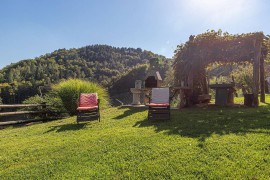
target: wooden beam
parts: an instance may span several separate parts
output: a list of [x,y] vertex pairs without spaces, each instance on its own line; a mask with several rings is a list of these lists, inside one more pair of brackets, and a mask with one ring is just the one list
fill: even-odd
[[261,87],[260,85],[261,89],[260,87],[261,92],[260,101],[265,103],[265,76],[264,61],[264,57],[265,56],[261,55],[260,62],[260,83]]
[[253,62],[253,87],[254,101],[254,105],[256,108],[259,104],[258,96],[259,92],[260,82],[260,64],[261,48],[261,42],[255,42],[254,47],[255,51]]
[[22,115],[27,114],[44,114],[49,112],[43,111],[18,111],[16,112],[2,112],[0,113],[0,117],[5,116]]
[[46,104],[0,104],[0,108],[19,108],[32,107],[45,106],[49,106]]

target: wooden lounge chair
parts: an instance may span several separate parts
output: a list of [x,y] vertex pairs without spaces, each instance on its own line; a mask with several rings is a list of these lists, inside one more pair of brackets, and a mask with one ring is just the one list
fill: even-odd
[[158,119],[170,120],[170,92],[169,88],[153,88],[152,91],[150,102],[150,104],[148,104],[148,120],[155,119],[157,120]]
[[99,101],[97,93],[88,93],[90,94],[85,93],[79,94],[81,95],[80,96],[77,111],[77,123],[85,121],[96,120],[98,120],[100,123],[100,116],[99,105]]

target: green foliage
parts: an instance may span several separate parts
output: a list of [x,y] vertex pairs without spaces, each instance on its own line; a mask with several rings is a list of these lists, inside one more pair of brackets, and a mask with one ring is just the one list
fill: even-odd
[[252,64],[247,64],[249,65],[242,66],[238,66],[238,68],[237,68],[232,71],[232,74],[235,79],[236,86],[238,89],[242,89],[242,93],[252,93],[252,89],[254,85],[253,78],[253,68]]
[[47,108],[49,111],[53,112],[57,112],[61,113],[66,112],[66,110],[63,105],[62,101],[58,95],[54,92],[51,92],[42,97],[38,95],[37,95],[30,97],[23,101],[23,104],[37,104],[46,103],[48,105]]
[[49,110],[51,110],[53,112],[62,112],[60,113],[66,112],[66,110],[63,103],[61,99],[56,92],[51,92],[47,94],[46,94],[44,98],[46,103],[50,106],[48,106]]
[[[232,83],[232,77],[234,78],[235,86],[238,92],[245,93],[252,93],[253,83],[253,65],[250,63],[238,63],[238,65],[234,65],[226,64],[228,65],[213,64],[209,67],[208,67],[210,78],[210,84],[220,83]],[[266,62],[265,67],[265,69],[269,68]]]
[[[38,94],[37,90],[39,86],[46,86],[57,83],[64,79],[74,78],[87,80],[98,83],[107,88],[112,86],[116,79],[118,79],[127,72],[140,65],[148,65],[151,58],[159,58],[161,70],[163,67],[163,62],[167,58],[139,48],[136,49],[132,48],[120,48],[104,45],[93,45],[75,49],[75,48],[67,50],[65,49],[60,49],[34,59],[24,60],[6,67],[0,71],[0,83],[8,82],[10,83],[17,81],[15,93],[16,99],[19,102],[27,98]],[[10,88],[5,88],[3,94],[4,102],[8,103],[11,98],[14,98],[8,92]],[[122,87],[126,87],[124,83]]]
[[[268,50],[269,41],[265,35],[261,32],[250,33],[244,34],[239,34],[233,35],[226,32],[223,34],[221,30],[217,31],[212,30],[195,36],[190,36],[189,40],[184,44],[178,45],[175,54],[175,60],[174,65],[176,82],[179,84],[183,81],[187,82],[188,77],[189,79],[191,72],[193,77],[193,84],[195,85],[204,84],[206,74],[205,73],[205,67],[212,63],[217,62],[221,64],[235,63],[250,62],[254,59],[254,53],[260,53],[265,57],[268,53],[269,49]],[[204,87],[205,89],[205,85],[200,85]],[[261,52],[256,51],[261,50]]]
[[170,63],[167,70],[165,74],[165,77],[163,82],[164,86],[169,87],[175,86],[174,85],[174,70],[172,66],[172,65],[171,61]]
[[68,112],[72,115],[76,114],[77,105],[80,93],[98,93],[98,97],[100,100],[100,106],[102,107],[106,107],[109,103],[109,97],[107,91],[102,87],[96,83],[78,79],[70,79],[60,82],[60,83],[53,86],[53,91],[59,96],[63,103],[63,105]]
[[75,117],[18,128],[7,128],[0,131],[0,153],[1,160],[0,179],[111,179],[269,179],[270,175],[269,167],[270,159],[270,146],[269,105],[265,107],[253,108],[197,108],[177,110],[172,111],[172,119],[168,121],[147,121],[147,109],[108,108],[101,111],[102,118],[101,122],[93,121],[81,124],[76,124]]
[[30,97],[27,99],[23,101],[23,104],[40,104],[46,102],[44,98],[40,97],[39,95],[35,95],[35,96]]
[[125,73],[113,82],[113,83],[110,89],[110,93],[112,96],[115,95],[123,93],[131,91],[130,90],[130,88],[134,88],[135,82],[137,80],[142,80],[145,78],[148,66],[146,65],[140,65],[135,67],[129,71]]

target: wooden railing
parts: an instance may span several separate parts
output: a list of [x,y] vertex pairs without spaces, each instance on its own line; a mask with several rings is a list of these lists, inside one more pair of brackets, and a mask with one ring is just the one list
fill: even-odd
[[[0,110],[1,108],[0,114],[0,118],[7,117],[15,117],[19,115],[37,115],[40,117],[31,119],[30,118],[19,120],[0,120],[0,126],[7,125],[11,125],[15,124],[32,122],[39,121],[44,121],[48,119],[48,113],[51,113],[47,110],[46,109],[48,105],[44,104],[0,104]],[[28,108],[37,108],[37,110],[24,110]],[[24,109],[20,111],[16,111],[21,108],[23,108]],[[7,110],[8,108],[8,112]]]

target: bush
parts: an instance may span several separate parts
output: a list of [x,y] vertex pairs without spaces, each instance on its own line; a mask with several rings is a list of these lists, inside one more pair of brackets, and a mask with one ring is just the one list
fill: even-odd
[[45,97],[42,97],[38,95],[33,96],[23,101],[23,104],[38,104],[45,103],[49,105],[48,107],[47,105],[47,110],[54,112],[61,112],[61,113],[66,111],[60,98],[53,92],[46,94]]
[[40,95],[36,95],[31,97],[30,97],[23,101],[23,104],[40,104],[45,102],[45,99],[39,96]]
[[109,97],[107,92],[104,88],[99,85],[98,84],[87,81],[76,79],[68,79],[70,80],[65,80],[53,86],[53,91],[59,96],[62,101],[64,108],[67,110],[70,115],[74,115],[76,114],[77,104],[79,97],[80,93],[98,93],[98,97],[100,100],[100,107],[104,107],[109,104],[108,103],[108,99]]
[[238,66],[238,68],[233,71],[232,74],[234,76],[236,84],[236,87],[239,89],[243,89],[241,90],[245,92],[241,92],[244,94],[247,93],[251,93],[254,91],[252,90],[254,85],[253,78],[253,68],[252,64],[245,64],[247,65]]

